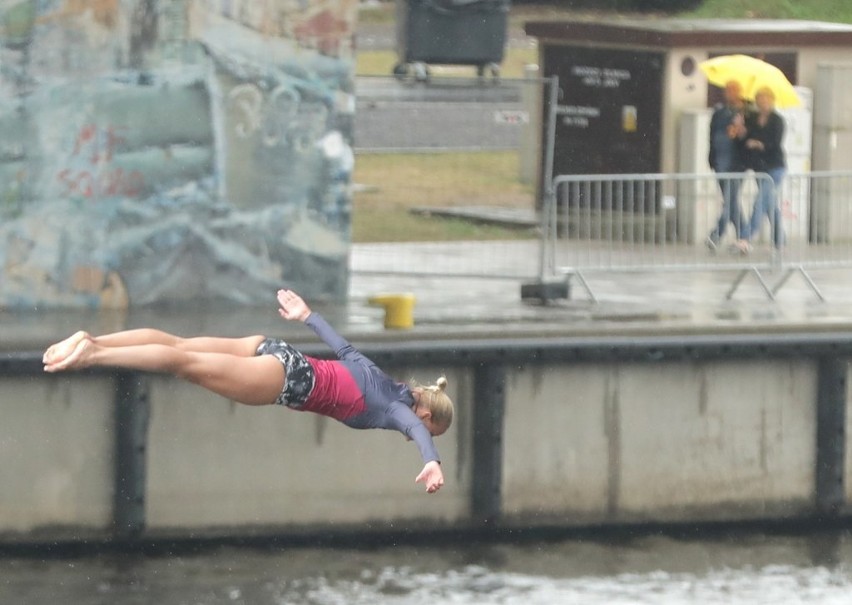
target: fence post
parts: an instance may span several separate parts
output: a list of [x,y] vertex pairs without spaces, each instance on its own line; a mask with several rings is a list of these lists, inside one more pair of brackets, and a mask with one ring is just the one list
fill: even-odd
[[839,513],[845,502],[845,482],[844,484],[846,439],[845,426],[848,364],[845,359],[834,357],[821,357],[818,362],[816,481],[815,501],[817,514],[828,517],[834,517]]
[[539,273],[537,281],[521,284],[521,299],[525,301],[535,301],[546,303],[556,300],[570,298],[570,290],[567,276],[559,277],[555,275],[555,244],[558,218],[556,193],[554,189],[554,178],[553,171],[555,152],[555,132],[558,109],[559,93],[559,80],[557,75],[540,80],[548,87],[545,137],[543,141],[544,151],[542,162],[541,182],[537,188],[541,199],[538,205],[540,214],[539,255]]
[[471,505],[473,519],[485,523],[492,523],[499,519],[502,509],[502,469],[506,371],[503,365],[491,363],[485,363],[474,369],[473,418],[473,459]]
[[113,527],[113,536],[119,540],[132,540],[144,531],[146,520],[145,513],[146,453],[150,410],[149,389],[149,378],[143,373],[121,371],[116,374],[115,383],[115,461]]

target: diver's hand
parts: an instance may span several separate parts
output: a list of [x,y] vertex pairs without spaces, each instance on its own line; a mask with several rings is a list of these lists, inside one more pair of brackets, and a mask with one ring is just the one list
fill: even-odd
[[283,289],[278,291],[277,295],[277,299],[280,306],[279,313],[282,318],[289,320],[296,320],[304,322],[311,315],[311,309],[298,294],[290,290]]
[[440,463],[437,461],[429,461],[424,467],[415,480],[416,483],[423,483],[426,487],[427,493],[434,493],[440,489],[444,483],[444,479]]

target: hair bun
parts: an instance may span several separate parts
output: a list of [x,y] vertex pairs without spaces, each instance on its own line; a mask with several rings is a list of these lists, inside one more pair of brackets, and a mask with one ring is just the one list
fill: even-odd
[[446,389],[448,382],[445,376],[442,376],[437,379],[436,384],[442,391]]

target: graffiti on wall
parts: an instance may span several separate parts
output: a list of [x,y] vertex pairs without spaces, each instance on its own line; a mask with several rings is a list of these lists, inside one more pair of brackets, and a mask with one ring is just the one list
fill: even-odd
[[270,293],[285,282],[313,297],[345,297],[350,223],[351,126],[354,108],[352,64],[355,3],[351,0],[0,0],[0,308],[103,307],[202,302],[268,304]]
[[62,185],[59,197],[70,198],[78,196],[89,198],[137,197],[145,190],[143,173],[137,169],[127,172],[120,167],[114,166],[113,160],[116,148],[123,140],[121,133],[125,126],[108,124],[103,126],[93,123],[87,123],[75,134],[69,165],[63,168],[57,173],[56,178]]

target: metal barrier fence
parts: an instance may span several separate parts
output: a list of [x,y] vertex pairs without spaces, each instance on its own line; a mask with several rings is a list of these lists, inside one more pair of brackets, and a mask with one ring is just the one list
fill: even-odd
[[[595,272],[707,271],[732,271],[736,274],[726,296],[730,299],[744,279],[753,274],[771,300],[792,275],[799,272],[819,299],[824,297],[808,272],[813,269],[852,266],[852,173],[832,172],[787,175],[777,193],[768,174],[684,174],[563,175],[555,178],[544,212],[542,244],[542,280],[565,276],[576,278],[592,300],[597,300],[586,276]],[[718,225],[723,206],[722,191],[738,191],[742,218],[723,222],[726,231],[718,241],[708,238]],[[777,214],[760,215],[750,226],[754,205],[762,189],[777,203]],[[751,235],[748,250],[737,245],[738,236]],[[775,222],[780,223],[779,246],[774,243]],[[766,276],[770,271],[775,279],[770,283]]]

